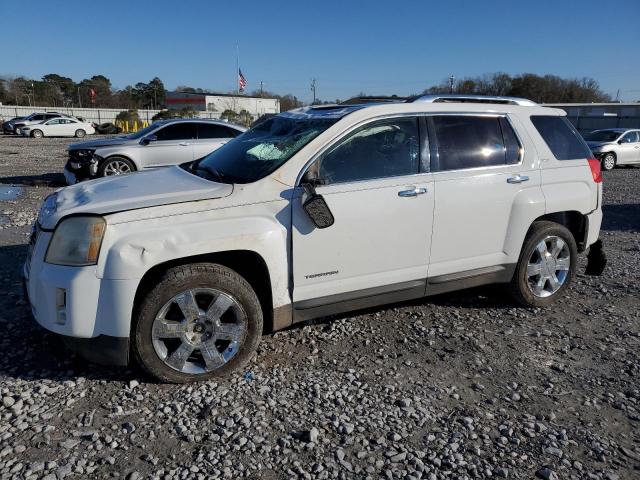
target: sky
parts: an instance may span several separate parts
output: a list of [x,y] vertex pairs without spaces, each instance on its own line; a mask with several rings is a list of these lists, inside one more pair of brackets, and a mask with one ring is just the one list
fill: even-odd
[[37,79],[50,72],[80,80],[103,73],[117,89],[158,76],[169,90],[183,84],[218,92],[235,90],[237,50],[241,69],[248,82],[247,91],[259,89],[262,80],[265,90],[292,94],[307,102],[311,100],[310,81],[315,77],[318,98],[326,100],[344,99],[359,93],[407,95],[417,93],[454,75],[457,79],[496,72],[550,74],[571,78],[588,76],[597,80],[604,91],[625,101],[640,100],[640,0],[597,1],[537,0],[477,0],[405,1],[401,0],[243,1],[144,0],[122,1],[30,0],[26,2],[2,2],[0,25],[4,46],[0,51],[0,75],[22,75]]

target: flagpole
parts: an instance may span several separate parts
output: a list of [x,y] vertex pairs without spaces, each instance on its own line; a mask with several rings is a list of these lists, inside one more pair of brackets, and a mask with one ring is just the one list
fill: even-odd
[[236,47],[237,47],[236,66],[236,95],[239,95],[239,46],[237,42]]

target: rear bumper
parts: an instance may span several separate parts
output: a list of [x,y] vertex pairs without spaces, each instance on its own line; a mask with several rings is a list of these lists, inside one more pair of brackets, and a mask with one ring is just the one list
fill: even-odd
[[[584,247],[587,248],[598,240],[600,234],[600,230],[602,221],[602,212],[601,207],[586,215],[587,227],[585,232]],[[601,204],[601,198],[599,198],[599,204]]]

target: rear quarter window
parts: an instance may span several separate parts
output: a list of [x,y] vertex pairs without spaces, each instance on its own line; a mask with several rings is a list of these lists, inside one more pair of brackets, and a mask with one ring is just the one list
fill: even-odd
[[590,150],[580,135],[571,124],[564,116],[549,116],[535,115],[530,117],[531,121],[557,160],[570,160],[590,158],[592,155]]

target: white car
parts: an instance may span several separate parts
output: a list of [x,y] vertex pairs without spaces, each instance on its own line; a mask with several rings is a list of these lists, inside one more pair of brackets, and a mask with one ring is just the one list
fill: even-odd
[[26,126],[20,129],[20,133],[24,136],[37,138],[48,137],[73,137],[82,138],[89,134],[90,135],[96,133],[93,124],[86,122],[82,122],[74,118],[64,117],[58,117],[39,123]]
[[36,222],[24,271],[27,296],[38,324],[62,337],[90,361],[120,365],[135,361],[163,382],[183,382],[223,375],[244,365],[252,356],[263,330],[278,330],[307,319],[491,283],[504,283],[522,305],[545,307],[563,296],[576,273],[578,254],[589,250],[587,273],[600,274],[605,264],[599,236],[602,213],[601,166],[560,109],[543,108],[529,101],[505,98],[426,96],[402,103],[308,107],[276,115],[236,138],[203,159],[183,165],[83,183],[61,189],[46,199]]

